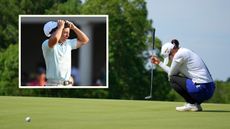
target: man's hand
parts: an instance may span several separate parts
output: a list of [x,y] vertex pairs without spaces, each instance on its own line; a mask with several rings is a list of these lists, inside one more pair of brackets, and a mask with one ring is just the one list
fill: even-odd
[[57,44],[60,39],[61,35],[62,35],[62,31],[64,27],[65,21],[63,20],[58,20],[57,22],[58,26],[57,30],[52,34],[48,41],[48,44],[49,48],[53,48],[55,44]]
[[77,44],[77,48],[81,47],[83,45],[87,44],[89,40],[89,39],[84,32],[83,32],[78,28],[71,22],[67,20],[65,21],[66,23],[70,28],[70,29],[74,31],[76,35],[78,40]]
[[67,20],[65,22],[67,23],[70,28],[70,29],[74,29],[75,25],[71,22]]
[[57,21],[58,25],[58,28],[64,28],[65,21],[63,20],[59,20]]
[[152,56],[151,58],[151,62],[154,64],[159,64],[160,62],[160,61],[156,56]]

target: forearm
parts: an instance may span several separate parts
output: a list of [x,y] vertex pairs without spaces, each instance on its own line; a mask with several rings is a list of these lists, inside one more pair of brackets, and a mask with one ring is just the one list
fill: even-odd
[[165,72],[169,73],[170,69],[170,67],[169,67],[162,62],[160,62],[159,65]]
[[168,75],[170,76],[173,75],[177,75],[179,73],[180,63],[179,63],[175,61],[173,61],[170,68]]
[[79,41],[83,43],[83,44],[87,44],[89,40],[85,33],[84,33],[79,29],[75,26],[71,29],[75,32],[75,33]]
[[170,69],[169,67],[162,62],[161,62],[159,58],[155,56],[152,56],[151,58],[151,62],[154,64],[156,64],[160,66],[165,72],[169,73]]
[[61,37],[62,33],[63,27],[58,27],[58,28],[51,36],[48,43],[50,48],[51,48],[56,44],[57,44]]
[[171,66],[170,67],[166,65],[162,62],[160,62],[159,65],[164,71],[168,73],[168,78],[170,81],[170,77],[173,75],[177,75],[179,72],[179,66],[180,68],[179,64],[175,63],[171,64]]

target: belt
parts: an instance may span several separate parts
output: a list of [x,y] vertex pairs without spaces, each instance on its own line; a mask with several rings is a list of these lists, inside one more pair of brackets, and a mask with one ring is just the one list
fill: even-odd
[[212,83],[214,82],[204,83],[196,83],[196,82],[193,84],[198,85],[203,85]]
[[66,80],[65,81],[61,80],[49,80],[48,78],[47,85],[55,86],[58,85],[69,86],[67,85],[72,85],[73,83],[73,82]]
[[73,83],[70,81],[63,81],[63,85],[65,86],[70,85]]

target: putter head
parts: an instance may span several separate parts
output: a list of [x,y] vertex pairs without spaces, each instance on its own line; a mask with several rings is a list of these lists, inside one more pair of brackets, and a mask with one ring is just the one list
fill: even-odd
[[146,96],[145,99],[151,99],[153,97],[151,96]]

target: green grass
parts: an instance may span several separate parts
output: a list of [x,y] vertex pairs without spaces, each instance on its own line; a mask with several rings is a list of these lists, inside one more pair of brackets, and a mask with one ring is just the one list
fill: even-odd
[[[26,97],[1,97],[0,98],[0,129],[230,129],[230,104],[203,104],[204,112],[175,112],[175,106],[181,105],[184,103],[176,102],[146,101],[118,100],[85,99],[54,98]],[[30,123],[24,121],[27,116],[29,116],[33,119]]]

